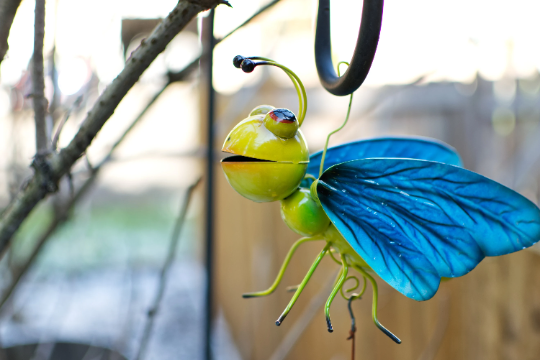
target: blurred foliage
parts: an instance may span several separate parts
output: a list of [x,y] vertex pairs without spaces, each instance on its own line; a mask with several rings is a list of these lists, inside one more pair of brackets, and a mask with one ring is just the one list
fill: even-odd
[[[103,267],[134,266],[158,266],[163,261],[176,215],[174,207],[160,199],[135,204],[131,201],[118,201],[96,204],[88,203],[75,210],[69,221],[60,226],[45,247],[38,261],[38,266],[50,272],[55,270],[65,272],[83,271]],[[37,208],[25,222],[18,235],[12,261],[19,263],[29,255],[39,235],[53,219],[53,208],[49,202]],[[196,220],[188,217],[179,248],[180,257],[192,256],[196,240]]]

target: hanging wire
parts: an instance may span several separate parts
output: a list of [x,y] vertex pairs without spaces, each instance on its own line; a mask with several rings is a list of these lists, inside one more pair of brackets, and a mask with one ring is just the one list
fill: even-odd
[[[355,342],[356,324],[355,317],[351,307],[352,301],[356,298],[352,296],[351,296],[348,301],[348,306],[349,314],[351,318],[351,328],[349,332],[349,336],[346,340],[352,340],[352,342],[351,359],[354,360],[355,358]],[[364,290],[365,288],[365,280],[364,282]]]
[[[337,129],[331,132],[327,137],[324,149],[322,155],[319,172],[319,178],[322,174],[324,169],[324,163],[326,154],[328,147],[329,141],[331,136],[341,130],[347,123],[349,119],[352,104],[353,98],[353,93],[351,93],[346,117],[344,121],[341,126]],[[346,64],[348,67],[349,63],[343,61],[338,63],[337,67],[338,75],[338,77],[340,73],[339,66],[342,64]]]

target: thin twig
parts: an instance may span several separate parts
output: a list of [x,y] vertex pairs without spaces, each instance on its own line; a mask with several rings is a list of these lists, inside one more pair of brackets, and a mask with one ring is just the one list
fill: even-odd
[[144,357],[151,335],[156,315],[158,313],[167,283],[169,274],[171,267],[174,262],[176,255],[178,244],[188,208],[194,190],[201,181],[201,178],[200,178],[186,190],[186,194],[182,202],[179,215],[177,219],[173,230],[169,247],[166,258],[161,269],[158,288],[152,305],[148,313],[143,334],[135,360],[140,360]]
[[[195,59],[183,69],[177,72],[170,72],[167,74],[168,78],[168,83],[164,86],[166,87],[174,82],[183,81],[196,69],[198,68],[200,60],[206,56],[206,54],[203,54]],[[221,38],[215,40],[215,46],[230,36],[238,30],[248,24],[257,17],[264,12],[269,9],[281,0],[274,0],[262,7],[256,12],[241,24]]]
[[9,36],[10,31],[15,15],[20,4],[22,0],[0,0],[0,63],[2,62],[8,50],[9,46],[7,41]]
[[32,65],[32,94],[34,109],[36,140],[36,154],[41,155],[45,155],[49,149],[49,145],[47,132],[46,119],[48,103],[44,95],[44,86],[45,88],[44,73],[43,44],[44,40],[45,16],[45,0],[36,0],[35,8],[34,41],[34,49]]
[[[119,158],[113,156],[109,161],[117,163],[123,163],[128,162],[137,161],[141,159],[157,157],[162,158],[166,158],[179,159],[183,158],[200,159],[204,159],[206,156],[206,149],[202,146],[198,146],[186,151],[165,152],[161,151],[153,151],[136,154]],[[219,157],[223,154],[216,151],[215,156]]]
[[[48,228],[44,231],[36,243],[36,246],[30,256],[13,277],[14,279],[0,300],[0,310],[11,295],[21,279],[26,273],[46,242],[56,230],[58,226],[65,222],[70,215],[72,209],[75,205],[87,192],[95,181],[102,167],[112,160],[113,153],[146,114],[149,109],[166,89],[171,82],[184,80],[196,67],[191,63],[182,70],[174,74],[174,80],[170,81],[160,90],[155,94],[145,107],[126,129],[118,139],[111,147],[108,153],[96,167],[90,165],[87,157],[88,167],[91,172],[90,176],[64,207],[64,211],[60,214],[55,215],[55,219],[50,223]],[[244,26],[263,11],[260,10],[241,25]],[[266,9],[280,0],[275,0],[264,8]],[[239,26],[224,37],[227,37],[242,26]],[[178,156],[185,155],[191,155],[189,154],[177,154]],[[198,64],[198,60],[194,64]],[[57,130],[58,133],[62,130]]]
[[139,114],[131,123],[117,140],[111,147],[109,152],[105,158],[97,165],[97,169],[102,166],[111,159],[112,154],[128,135],[144,116],[149,109],[166,89],[166,87],[164,87],[155,94],[145,107]]
[[55,216],[45,231],[42,233],[30,255],[14,275],[13,280],[8,288],[4,292],[0,301],[0,310],[10,297],[22,278],[27,272],[39,254],[41,250],[47,241],[60,225],[67,221],[72,209],[79,200],[84,196],[94,183],[102,167],[112,160],[112,154],[144,116],[160,95],[166,89],[164,88],[155,95],[146,106],[125,130],[115,143],[112,146],[107,154],[95,168],[89,164],[90,176],[70,199]]
[[13,276],[13,280],[7,290],[5,290],[0,301],[0,310],[10,297],[17,286],[21,279],[27,272],[39,254],[41,250],[47,241],[60,225],[67,220],[74,206],[87,192],[91,188],[97,177],[102,167],[112,159],[112,154],[121,143],[139,122],[144,116],[151,106],[162,92],[158,92],[124,132],[111,148],[107,154],[96,167],[88,166],[91,172],[90,176],[79,189],[63,207],[59,212],[55,213],[55,217],[37,241],[35,246],[31,254],[24,263]]
[[206,10],[226,1],[212,0],[180,0],[172,12],[157,26],[149,37],[135,50],[122,71],[114,81],[105,90],[98,99],[82,124],[79,130],[67,147],[51,157],[50,161],[44,160],[38,164],[34,164],[35,172],[25,189],[17,196],[4,213],[0,222],[0,254],[3,255],[11,242],[12,237],[35,206],[49,193],[54,192],[60,179],[69,172],[74,163],[81,157],[103,126],[113,113],[119,103],[151,63],[165,48],[168,43],[201,11]]
[[63,119],[58,126],[52,140],[52,151],[56,151],[60,135],[67,121],[70,117],[72,112],[75,108],[79,107],[82,101],[83,97],[82,95],[76,99],[71,108],[69,108],[65,115]]
[[0,308],[1,310],[10,297],[22,278],[28,271],[40,253],[42,249],[50,237],[55,232],[59,225],[63,224],[68,218],[73,207],[86,193],[91,188],[96,178],[93,174],[85,182],[73,197],[56,212],[53,219],[45,231],[40,236],[29,257],[25,260],[24,264],[14,271],[13,278],[8,288],[4,291],[0,300]]
[[220,39],[216,39],[216,44],[224,40],[238,30],[248,24],[255,18],[266,11],[273,6],[279,2],[281,0],[274,0],[263,6],[256,12],[241,24]]
[[45,231],[42,233],[30,255],[22,266],[17,270],[9,287],[4,292],[0,301],[0,310],[10,297],[22,278],[27,272],[39,254],[45,244],[58,227],[66,221],[75,205],[87,192],[91,188],[97,177],[102,167],[112,160],[113,153],[144,116],[157,99],[165,89],[164,87],[162,90],[155,94],[146,106],[124,131],[115,143],[111,147],[108,153],[96,167],[92,166],[89,162],[88,158],[86,158],[90,172],[90,176],[83,184],[80,188],[63,207],[59,212],[55,213],[55,216]]

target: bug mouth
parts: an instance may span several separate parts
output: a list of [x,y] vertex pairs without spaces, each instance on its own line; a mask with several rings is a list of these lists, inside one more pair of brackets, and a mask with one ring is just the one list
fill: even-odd
[[240,155],[233,155],[222,159],[222,162],[227,163],[233,163],[252,162],[267,162],[274,163],[277,161],[259,159]]

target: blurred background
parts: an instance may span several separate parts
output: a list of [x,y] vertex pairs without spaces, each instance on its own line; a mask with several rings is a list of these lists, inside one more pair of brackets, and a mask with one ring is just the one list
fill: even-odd
[[[202,53],[203,14],[176,37],[129,92],[72,173],[75,198],[67,180],[61,184],[60,192],[40,204],[25,222],[8,254],[0,262],[0,343],[11,358],[55,358],[47,344],[57,342],[86,344],[80,354],[65,359],[136,358],[143,338],[149,340],[144,359],[202,359],[205,273],[203,263],[205,224],[204,186],[198,186],[190,203],[171,272],[151,335],[144,335],[144,325],[160,282],[160,272],[186,189],[205,173],[207,116],[204,68],[190,66]],[[540,49],[538,45],[540,2],[532,0],[501,1],[475,0],[433,1],[423,0],[386,0],[380,41],[371,72],[355,97],[348,126],[330,139],[330,145],[384,135],[419,135],[442,140],[459,150],[466,167],[509,186],[538,204],[540,200]],[[332,308],[335,333],[327,333],[322,306],[338,268],[326,258],[281,328],[273,324],[291,297],[283,284],[272,297],[244,300],[241,293],[266,289],[272,282],[290,246],[297,237],[281,220],[278,203],[256,204],[239,196],[227,183],[216,160],[213,352],[215,359],[319,359],[342,360],[350,358],[348,303],[337,297]],[[471,274],[445,283],[431,301],[420,303],[410,300],[380,281],[379,320],[404,341],[400,346],[391,341],[371,323],[371,289],[354,307],[358,325],[356,359],[540,359],[540,248],[536,246],[519,253],[485,260]],[[215,134],[217,151],[228,132],[257,105],[268,104],[297,111],[297,95],[289,79],[277,69],[262,67],[247,75],[231,65],[236,54],[271,57],[295,71],[307,87],[308,111],[302,130],[312,153],[321,149],[328,133],[340,125],[346,114],[348,98],[332,96],[321,87],[316,73],[313,48],[316,0],[281,0],[215,46],[212,83],[217,93]],[[115,78],[134,49],[175,5],[175,0],[111,1],[49,0],[46,5],[45,57],[46,61],[46,86],[51,128],[67,119],[57,146],[66,146],[101,92]],[[0,66],[0,208],[4,208],[24,184],[35,149],[29,66],[33,50],[34,1],[22,0],[9,37],[10,50]],[[332,0],[332,41],[335,62],[351,60],[362,12],[362,1]],[[232,8],[221,6],[215,12],[215,37],[221,39],[269,2],[265,0],[231,0]],[[284,278],[285,285],[299,284],[321,245],[311,244],[297,252]],[[14,355],[14,346],[37,343]],[[134,130],[115,145],[136,119]]]

